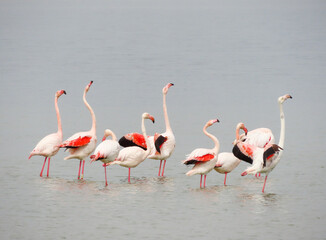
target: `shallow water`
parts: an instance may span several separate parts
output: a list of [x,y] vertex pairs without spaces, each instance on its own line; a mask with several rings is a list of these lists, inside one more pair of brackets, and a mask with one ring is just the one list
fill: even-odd
[[[0,1],[0,93],[2,116],[0,120],[1,131],[0,184],[1,189],[0,232],[2,239],[87,239],[91,238],[136,239],[210,239],[214,238],[233,239],[325,239],[326,196],[324,171],[326,154],[322,138],[326,133],[323,125],[325,119],[326,31],[324,25],[326,4],[322,1],[194,1],[54,1],[13,1]],[[113,165],[108,170],[109,187],[104,187],[104,170],[100,163],[86,164],[84,181],[76,181],[78,166],[77,160],[63,161],[67,153],[61,151],[51,159],[50,178],[40,178],[39,174],[43,161],[42,156],[27,160],[31,150],[42,137],[56,130],[56,119],[53,105],[54,93],[61,88],[68,92],[58,100],[62,118],[64,140],[76,132],[91,129],[91,117],[82,102],[83,89],[91,79],[95,81],[86,97],[96,113],[98,140],[102,137],[105,128],[111,128],[119,137],[128,132],[140,131],[141,114],[146,111],[155,117],[156,123],[145,122],[148,134],[165,131],[161,90],[166,83],[172,82],[176,85],[170,88],[167,98],[170,121],[176,137],[177,145],[174,153],[167,163],[164,179],[157,177],[159,161],[147,160],[131,171],[131,185],[127,180],[128,169]],[[231,151],[235,125],[242,120],[249,129],[270,127],[278,140],[280,128],[277,98],[289,92],[294,98],[284,103],[286,134],[284,153],[280,163],[269,176],[265,194],[261,193],[263,179],[239,175],[248,165],[242,162],[228,177],[227,186],[223,186],[224,175],[215,172],[208,173],[206,189],[199,189],[199,176],[188,177],[184,174],[190,169],[180,163],[196,147],[211,147],[212,143],[201,131],[208,119],[218,118],[221,122],[208,129],[220,139],[221,151]]]

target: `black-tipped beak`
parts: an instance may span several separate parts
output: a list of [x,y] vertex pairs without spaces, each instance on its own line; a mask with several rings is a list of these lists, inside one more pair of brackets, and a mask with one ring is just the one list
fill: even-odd
[[66,91],[64,89],[63,94],[66,94]]

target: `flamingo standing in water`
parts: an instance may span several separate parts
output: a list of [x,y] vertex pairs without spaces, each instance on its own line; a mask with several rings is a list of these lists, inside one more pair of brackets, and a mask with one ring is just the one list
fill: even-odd
[[40,155],[45,157],[45,158],[42,169],[40,173],[40,177],[42,177],[43,171],[48,157],[47,177],[49,176],[50,158],[56,154],[59,150],[60,149],[59,147],[62,142],[63,136],[62,130],[61,119],[59,110],[58,105],[58,99],[62,94],[66,94],[65,90],[60,90],[56,92],[55,97],[55,108],[57,117],[58,127],[58,131],[55,133],[50,134],[41,139],[30,154],[29,159],[33,156],[36,155]]
[[[61,144],[59,147],[69,149],[70,156],[69,154],[64,160],[73,159],[79,159],[80,161],[78,175],[78,179],[83,179],[84,173],[85,158],[89,156],[94,150],[96,146],[97,139],[96,134],[96,120],[95,115],[91,107],[86,100],[86,95],[89,90],[90,86],[92,85],[93,81],[91,81],[85,88],[83,98],[84,103],[90,112],[92,119],[92,126],[90,130],[83,132],[79,132],[73,135]],[[81,167],[82,169],[82,173],[80,176]]]
[[206,129],[211,126],[215,123],[220,121],[218,119],[214,119],[209,121],[205,124],[205,125],[203,129],[204,134],[208,136],[208,137],[212,139],[215,145],[213,149],[199,148],[196,149],[191,152],[183,163],[186,165],[194,164],[194,166],[191,170],[186,173],[187,176],[191,176],[196,174],[200,174],[201,176],[200,183],[200,187],[202,187],[202,178],[204,174],[204,181],[203,186],[205,189],[206,181],[206,175],[215,167],[220,146],[218,139],[214,136],[212,134],[208,133]]
[[[266,174],[262,192],[264,192],[268,175],[275,167],[278,163],[282,155],[283,151],[284,145],[285,135],[285,119],[283,109],[283,105],[284,101],[292,97],[291,95],[287,94],[278,98],[278,102],[280,110],[280,114],[281,128],[280,136],[278,145],[274,144],[267,144],[264,148],[260,148],[247,143],[247,145],[240,138],[234,147],[234,151],[235,155],[241,159],[243,158],[252,159],[253,166],[245,170],[241,175],[244,176],[248,174],[252,174],[253,172],[258,173],[264,173]],[[256,157],[257,154],[260,157]],[[254,158],[258,159],[254,161]]]
[[[234,154],[230,152],[223,152],[218,154],[218,159],[216,164],[214,168],[216,171],[222,174],[225,174],[224,183],[225,186],[226,184],[226,182],[227,174],[234,170],[239,164],[240,164],[241,160],[234,156]],[[244,125],[243,123],[238,123],[236,129],[236,136],[239,136],[239,132],[241,128],[242,129],[247,133],[248,131]]]
[[[106,167],[117,158],[118,155],[120,150],[120,146],[117,140],[116,136],[111,130],[107,129],[104,132],[104,136],[101,143],[97,146],[94,152],[94,153],[95,154],[90,156],[92,162],[100,160],[104,163],[103,165],[105,172],[105,178],[106,186],[108,185],[107,180]],[[110,139],[105,139],[110,136],[112,136],[112,140]]]
[[146,151],[144,149],[137,146],[133,146],[122,149],[119,153],[117,158],[111,163],[109,164],[112,165],[117,164],[124,167],[129,168],[128,177],[128,181],[130,184],[130,169],[135,167],[137,166],[147,158],[151,151],[151,146],[148,139],[146,132],[144,121],[146,119],[150,119],[154,124],[155,120],[153,116],[152,116],[148,113],[143,113],[142,116],[142,130],[143,138],[145,139],[145,143],[147,147]]
[[[151,152],[148,157],[151,159],[160,160],[160,164],[158,174],[158,176],[164,176],[164,173],[166,161],[171,155],[175,147],[175,137],[171,128],[167,111],[166,100],[166,96],[170,87],[175,85],[173,83],[169,83],[162,89],[163,97],[163,109],[166,129],[164,133],[160,134],[155,134],[155,136],[149,136],[149,142],[151,145]],[[124,147],[134,146],[138,146],[146,150],[147,146],[145,140],[141,134],[137,133],[132,133],[124,135],[119,141],[120,145]],[[163,169],[162,166],[162,161],[163,162]],[[162,167],[162,172],[160,171]]]

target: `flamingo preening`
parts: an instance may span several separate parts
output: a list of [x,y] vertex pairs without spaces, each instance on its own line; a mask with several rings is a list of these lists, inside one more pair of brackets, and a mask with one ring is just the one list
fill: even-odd
[[[160,165],[159,169],[158,176],[164,176],[164,172],[167,159],[171,156],[175,147],[175,139],[169,120],[166,103],[166,96],[170,87],[175,85],[173,83],[169,83],[162,89],[163,99],[163,109],[166,129],[164,133],[158,134],[158,133],[153,136],[149,136],[149,142],[151,145],[151,151],[148,158],[158,160],[160,160]],[[123,136],[119,141],[120,145],[124,147],[138,146],[146,150],[147,146],[142,134],[136,133],[131,133]],[[163,163],[163,169],[162,166],[162,161]]]
[[[93,81],[91,81],[85,88],[83,98],[84,103],[90,112],[92,119],[92,126],[90,130],[83,132],[79,132],[73,135],[61,144],[59,147],[69,149],[69,155],[63,159],[65,160],[72,159],[76,159],[80,160],[78,175],[78,179],[83,179],[84,173],[85,158],[89,156],[94,150],[96,146],[97,139],[96,134],[96,120],[95,115],[93,110],[86,100],[86,95],[89,90],[90,86],[92,85]],[[80,175],[81,167],[82,165],[82,172]]]
[[[240,164],[241,160],[234,156],[235,155],[231,152],[223,152],[218,154],[218,159],[216,164],[214,168],[216,171],[222,174],[225,174],[224,183],[225,186],[226,184],[226,182],[227,174],[234,170],[239,164]],[[240,129],[244,130],[246,135],[248,131],[244,125],[243,123],[238,123],[236,127],[236,132],[237,140],[239,137],[239,133]]]
[[[102,139],[102,141],[96,148],[93,155],[90,156],[92,162],[100,160],[104,163],[103,165],[105,172],[105,185],[108,186],[107,179],[106,167],[117,158],[118,155],[120,150],[120,146],[117,140],[116,136],[111,130],[107,129],[104,132],[104,136]],[[110,139],[105,139],[110,136],[112,136],[112,140]]]
[[49,134],[39,141],[31,153],[29,157],[29,160],[32,156],[36,155],[40,155],[45,157],[44,163],[40,173],[40,177],[42,177],[43,171],[48,157],[47,178],[49,175],[50,160],[52,156],[53,156],[58,152],[60,148],[59,147],[62,142],[63,136],[62,130],[61,119],[59,110],[58,105],[58,99],[62,94],[66,94],[66,90],[60,90],[56,92],[55,97],[55,107],[57,118],[58,127],[58,131],[55,133]]
[[145,141],[147,148],[146,150],[137,146],[133,146],[125,148],[124,148],[119,152],[118,156],[110,165],[118,164],[119,165],[125,167],[129,169],[128,176],[128,181],[130,184],[130,169],[136,167],[147,158],[151,151],[151,146],[148,139],[146,132],[144,120],[146,119],[150,119],[154,124],[155,120],[154,117],[147,113],[143,113],[142,116],[142,125],[141,125],[143,137]]
[[194,164],[194,166],[191,170],[186,173],[187,176],[191,176],[196,174],[200,174],[201,176],[200,183],[200,187],[202,187],[202,178],[204,174],[204,181],[203,186],[205,189],[206,181],[206,175],[215,167],[217,160],[219,150],[220,146],[218,139],[214,136],[212,134],[208,133],[206,129],[211,126],[215,123],[220,121],[218,119],[214,119],[209,121],[205,124],[205,125],[203,129],[204,134],[206,135],[213,140],[215,146],[211,149],[202,148],[198,148],[194,150],[188,155],[186,160],[182,162],[186,165]]
[[264,173],[266,174],[262,192],[264,192],[268,175],[275,167],[278,163],[282,155],[282,151],[284,147],[285,133],[285,119],[283,109],[283,105],[284,101],[292,97],[288,94],[285,95],[278,98],[278,102],[280,110],[280,114],[281,128],[279,141],[278,145],[269,143],[262,148],[251,144],[246,141],[243,141],[241,138],[237,139],[237,142],[233,149],[233,154],[242,160],[244,159],[248,159],[244,161],[252,160],[252,166],[246,169],[241,175],[244,176],[248,174]]

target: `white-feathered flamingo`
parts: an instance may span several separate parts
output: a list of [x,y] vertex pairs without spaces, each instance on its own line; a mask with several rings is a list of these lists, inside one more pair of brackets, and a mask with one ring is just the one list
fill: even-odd
[[147,149],[145,150],[137,146],[133,146],[125,148],[124,148],[119,152],[118,156],[115,161],[113,161],[110,165],[118,164],[119,165],[124,167],[129,168],[128,177],[128,181],[130,184],[130,168],[133,168],[137,166],[147,158],[151,150],[151,149],[148,138],[146,132],[144,121],[146,119],[151,119],[153,123],[155,122],[154,117],[147,113],[143,113],[142,116],[142,133],[146,143]]
[[[64,160],[72,159],[76,159],[80,160],[78,175],[78,179],[83,179],[84,174],[84,170],[85,158],[89,156],[94,150],[96,146],[97,139],[96,134],[96,120],[95,115],[91,107],[86,100],[86,95],[89,90],[90,86],[92,85],[93,81],[91,81],[85,88],[83,98],[84,103],[90,112],[92,119],[92,126],[90,130],[83,132],[79,132],[73,135],[62,143],[60,147],[64,148],[69,149],[70,156],[69,154]],[[82,173],[80,176],[81,167],[82,165]]]
[[55,107],[57,118],[58,127],[58,131],[55,133],[50,134],[41,139],[30,154],[29,159],[33,156],[36,155],[44,156],[45,158],[42,169],[40,173],[41,178],[43,173],[43,172],[45,164],[48,157],[47,177],[49,176],[50,158],[56,154],[59,150],[60,149],[59,147],[62,142],[63,136],[62,130],[61,119],[59,110],[58,105],[58,99],[62,94],[66,94],[65,90],[60,90],[55,93]]
[[[224,183],[225,186],[226,184],[226,182],[227,174],[234,170],[239,164],[240,164],[241,160],[234,156],[235,155],[231,152],[223,152],[218,154],[218,159],[216,164],[214,168],[216,171],[222,174],[225,174]],[[239,139],[239,133],[240,129],[244,130],[246,135],[248,131],[244,125],[243,123],[238,123],[236,127],[236,139]]]
[[[166,103],[166,96],[170,87],[174,85],[173,83],[169,83],[162,89],[163,99],[163,109],[166,129],[164,133],[158,134],[158,133],[153,136],[149,136],[149,142],[151,145],[151,152],[148,158],[158,160],[160,160],[160,164],[158,174],[158,176],[164,176],[164,172],[166,163],[166,161],[171,155],[175,147],[175,137],[172,130],[169,120]],[[138,146],[146,150],[146,143],[144,138],[142,134],[136,133],[130,133],[122,137],[119,141],[120,145],[124,147]],[[162,161],[163,162],[163,169],[162,166]],[[162,172],[160,171],[162,167]]]
[[[102,141],[96,148],[93,155],[90,156],[92,162],[100,160],[104,163],[103,165],[105,172],[105,185],[108,186],[107,179],[106,167],[117,158],[118,155],[120,150],[120,146],[117,140],[116,136],[110,129],[106,129],[104,132],[104,136],[102,139]],[[110,139],[105,139],[110,136],[112,136],[112,140]]]
[[191,176],[196,174],[200,174],[201,176],[200,183],[200,187],[202,187],[202,177],[204,174],[204,182],[203,186],[205,189],[206,181],[206,175],[215,167],[220,146],[218,139],[214,136],[212,134],[208,133],[206,129],[215,123],[220,121],[218,119],[214,119],[209,121],[205,124],[205,125],[203,129],[204,134],[206,135],[213,140],[215,146],[211,149],[202,148],[198,148],[194,150],[188,155],[186,160],[182,162],[186,165],[194,164],[194,166],[191,170],[186,173],[187,176]]
[[[279,96],[278,101],[280,109],[280,114],[281,128],[280,137],[278,145],[274,144],[269,144],[262,148],[252,145],[240,139],[235,146],[234,151],[238,157],[242,155],[246,158],[253,159],[252,166],[245,170],[242,174],[242,176],[249,174],[256,173],[264,173],[266,174],[262,192],[264,192],[267,179],[268,175],[275,167],[278,163],[281,157],[283,150],[284,146],[285,134],[285,119],[283,109],[283,105],[284,101],[292,97],[288,94],[285,95],[280,97]],[[258,159],[254,161],[254,158]]]

